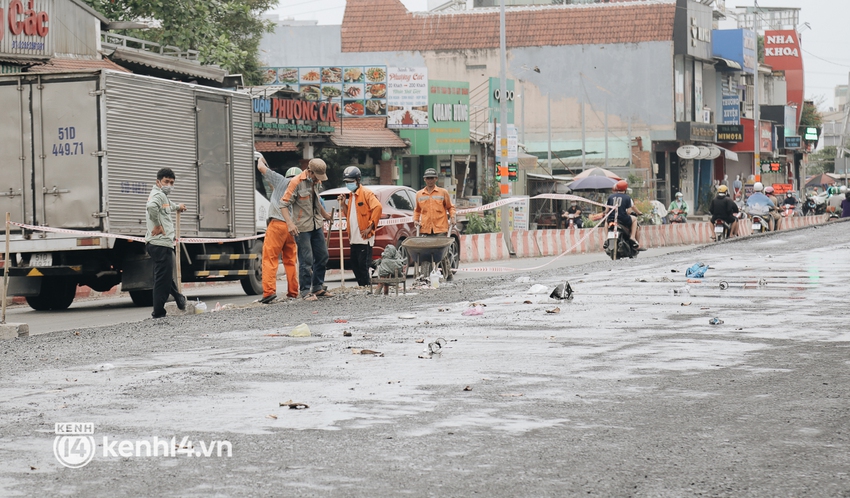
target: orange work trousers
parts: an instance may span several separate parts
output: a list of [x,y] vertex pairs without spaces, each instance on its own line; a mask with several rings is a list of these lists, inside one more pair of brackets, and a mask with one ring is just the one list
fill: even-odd
[[290,233],[286,223],[280,220],[272,219],[267,228],[263,246],[262,274],[263,290],[264,297],[276,294],[276,285],[278,266],[278,259],[281,255],[286,275],[288,297],[299,297],[297,259],[297,248],[296,241]]

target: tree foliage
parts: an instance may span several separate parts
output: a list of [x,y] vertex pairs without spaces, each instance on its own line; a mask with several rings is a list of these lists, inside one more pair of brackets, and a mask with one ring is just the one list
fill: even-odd
[[807,127],[815,127],[820,129],[822,125],[822,116],[818,110],[817,106],[810,102],[805,102],[803,108],[801,115],[800,128],[804,130]]
[[205,64],[216,64],[232,73],[242,73],[248,85],[260,83],[258,48],[263,33],[272,31],[273,23],[260,19],[261,14],[278,4],[278,0],[84,0],[93,8],[111,20],[120,21],[154,21],[159,27],[147,30],[127,30],[127,35],[163,44],[176,46],[184,50],[191,49],[200,51],[200,61]]
[[808,159],[809,163],[807,170],[807,174],[811,175],[825,173],[835,173],[835,161],[837,148],[833,146],[828,146],[810,155]]

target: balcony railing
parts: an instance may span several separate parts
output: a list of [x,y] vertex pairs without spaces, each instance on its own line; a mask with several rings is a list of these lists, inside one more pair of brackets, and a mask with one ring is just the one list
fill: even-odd
[[149,41],[123,35],[112,33],[102,33],[101,40],[102,45],[106,48],[114,49],[120,47],[130,48],[191,61],[197,61],[199,57],[199,51],[195,50],[183,50],[176,46],[164,45]]

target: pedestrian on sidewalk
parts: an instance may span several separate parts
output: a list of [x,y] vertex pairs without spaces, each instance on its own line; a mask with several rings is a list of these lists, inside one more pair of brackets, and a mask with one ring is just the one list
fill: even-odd
[[[414,224],[419,230],[420,235],[431,237],[448,237],[450,225],[456,225],[456,211],[447,190],[436,186],[437,180],[437,171],[433,168],[427,168],[423,176],[426,187],[416,193],[416,203],[413,216]],[[447,281],[452,280],[451,265],[447,255],[441,262],[443,274]],[[420,268],[423,275],[429,275],[431,270],[431,261],[420,262]]]
[[[263,245],[262,262],[262,273],[263,295],[259,302],[266,304],[272,303],[276,298],[276,286],[279,257],[283,262],[287,283],[287,298],[297,298],[299,294],[297,264],[297,247],[295,239],[291,234],[281,212],[280,202],[290,182],[289,178],[274,171],[269,167],[261,153],[255,152],[257,160],[257,168],[272,188],[265,236]],[[287,173],[294,169],[300,174],[299,168],[291,168]]]
[[376,229],[382,214],[382,205],[373,192],[361,184],[361,170],[355,166],[349,166],[344,170],[343,177],[344,184],[350,192],[348,195],[342,194],[338,196],[341,213],[345,213],[349,232],[350,266],[360,287],[367,286],[371,283],[370,272],[373,256],[373,249]]
[[328,259],[328,251],[323,230],[324,220],[331,220],[332,216],[324,208],[320,202],[317,188],[320,183],[327,180],[326,164],[322,159],[314,158],[309,161],[307,170],[292,178],[281,200],[281,212],[291,235],[295,238],[298,248],[299,270],[299,281],[301,296],[308,300],[314,300],[318,297],[333,297],[323,287]]
[[167,316],[164,306],[170,294],[175,299],[178,309],[185,310],[186,302],[185,296],[180,293],[174,280],[175,226],[171,216],[174,211],[184,212],[187,208],[183,203],[175,207],[167,197],[171,193],[175,183],[175,174],[170,168],[162,168],[157,173],[156,183],[152,188],[146,206],[146,252],[153,261],[154,266],[153,271],[154,286],[152,292],[153,307],[152,318],[161,318]]

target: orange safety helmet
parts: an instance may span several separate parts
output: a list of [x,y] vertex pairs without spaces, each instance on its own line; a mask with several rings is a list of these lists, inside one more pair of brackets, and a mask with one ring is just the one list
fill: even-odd
[[625,192],[628,188],[628,182],[625,180],[620,180],[614,185],[613,190],[616,192]]

